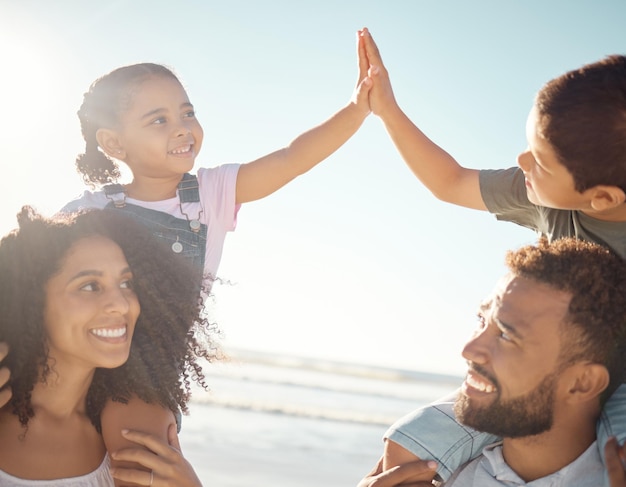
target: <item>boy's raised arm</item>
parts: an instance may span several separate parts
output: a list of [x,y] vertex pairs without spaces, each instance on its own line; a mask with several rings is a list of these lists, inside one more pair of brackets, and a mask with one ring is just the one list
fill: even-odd
[[364,29],[363,36],[366,53],[370,65],[369,74],[373,82],[370,92],[370,107],[373,113],[381,118],[387,131],[400,154],[413,173],[438,199],[465,207],[482,210],[486,210],[479,188],[478,171],[460,166],[454,158],[428,138],[406,115],[400,108],[395,99],[387,71],[383,63],[378,49],[369,31]]
[[370,112],[368,93],[372,84],[367,74],[369,65],[365,53],[361,31],[357,35],[357,50],[359,73],[356,87],[349,103],[323,123],[303,133],[293,140],[288,146],[241,166],[238,173],[236,188],[236,200],[238,204],[260,199],[274,192],[298,176],[306,172],[325,159],[338,149],[356,132]]

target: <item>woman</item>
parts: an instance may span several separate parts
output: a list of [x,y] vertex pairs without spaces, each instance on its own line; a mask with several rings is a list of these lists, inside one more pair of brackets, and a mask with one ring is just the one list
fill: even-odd
[[198,358],[215,359],[214,329],[203,323],[197,280],[189,277],[193,270],[177,259],[142,227],[110,211],[95,211],[54,220],[42,218],[26,206],[18,216],[19,227],[0,241],[0,341],[7,343],[9,352],[2,364],[10,370],[11,398],[0,410],[0,485],[42,485],[41,480],[49,480],[51,485],[113,485],[107,452],[107,439],[123,434],[100,424],[109,409],[136,399],[150,404],[165,417],[164,434],[170,444],[152,435],[125,431],[122,436],[145,448],[109,452],[119,465],[132,467],[111,469],[117,479],[143,485],[201,485],[179,450],[174,427],[175,412],[186,409],[192,379],[205,386]]

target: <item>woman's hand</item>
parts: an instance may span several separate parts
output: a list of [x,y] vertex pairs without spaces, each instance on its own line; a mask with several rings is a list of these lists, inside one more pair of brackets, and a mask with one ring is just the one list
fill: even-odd
[[168,430],[168,445],[153,435],[137,431],[123,430],[122,435],[127,439],[145,448],[125,448],[112,453],[112,459],[120,461],[135,462],[150,470],[148,471],[138,469],[117,467],[111,469],[111,474],[116,480],[141,485],[157,487],[173,486],[182,487],[203,487],[191,465],[184,458],[181,451],[175,425],[171,425]]

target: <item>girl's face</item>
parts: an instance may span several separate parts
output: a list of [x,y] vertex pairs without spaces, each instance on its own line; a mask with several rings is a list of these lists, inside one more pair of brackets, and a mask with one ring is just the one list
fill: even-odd
[[160,76],[152,76],[134,88],[131,105],[120,117],[120,125],[117,131],[120,145],[119,154],[111,154],[126,163],[135,177],[142,176],[153,178],[178,177],[192,169],[195,159],[201,148],[203,137],[203,130],[195,116],[194,110],[183,87],[176,79]]
[[120,366],[128,359],[133,332],[140,310],[139,301],[132,287],[132,273],[120,247],[109,239],[101,236],[93,236],[78,240],[66,253],[59,272],[49,279],[45,287],[46,301],[44,315],[44,327],[46,332],[50,358],[54,360],[56,368],[64,364],[89,369],[98,367],[113,368]]

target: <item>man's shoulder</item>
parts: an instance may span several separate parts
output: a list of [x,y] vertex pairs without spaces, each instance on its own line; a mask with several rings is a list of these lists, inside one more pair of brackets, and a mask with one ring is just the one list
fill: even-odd
[[[480,456],[460,467],[444,485],[448,487],[485,487],[511,485],[525,485],[524,481],[508,466],[503,456],[501,443],[496,443],[486,447]],[[569,485],[579,487],[596,487],[602,484],[604,476],[604,469],[596,442],[594,442],[578,457],[574,461],[548,476],[533,481],[533,485],[538,487],[555,485],[555,479],[558,479],[558,485]]]

